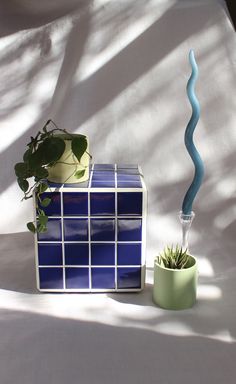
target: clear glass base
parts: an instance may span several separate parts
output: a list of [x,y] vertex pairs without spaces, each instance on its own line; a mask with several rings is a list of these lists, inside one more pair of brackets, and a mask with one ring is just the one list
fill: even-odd
[[179,216],[180,221],[182,226],[182,248],[184,249],[188,249],[188,237],[191,225],[193,220],[195,216],[195,214],[193,211],[189,214],[187,215],[180,211]]

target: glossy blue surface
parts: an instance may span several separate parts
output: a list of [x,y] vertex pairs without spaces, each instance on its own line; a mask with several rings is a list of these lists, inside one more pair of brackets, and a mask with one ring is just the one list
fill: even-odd
[[81,243],[71,244],[65,243],[65,264],[68,265],[88,265],[89,263],[89,247],[88,243]]
[[81,219],[74,218],[70,219],[64,219],[64,237],[65,241],[88,241],[88,220],[86,219]]
[[60,244],[55,244],[48,243],[44,244],[38,244],[38,261],[39,265],[61,265],[63,264],[62,259],[62,245]]
[[105,243],[92,243],[91,246],[91,261],[92,265],[114,265],[115,263],[115,244]]
[[124,169],[134,169],[138,170],[138,168],[137,164],[118,164],[117,166],[117,170]]
[[103,289],[114,289],[115,287],[115,268],[97,268],[93,267],[92,270],[92,288]]
[[118,181],[117,183],[117,187],[120,188],[142,188],[142,185],[140,181],[134,182],[129,182],[129,183],[122,181]]
[[111,215],[115,216],[115,193],[95,192],[91,192],[90,195],[90,210],[91,216],[96,215]]
[[91,226],[91,240],[94,241],[114,241],[115,239],[115,220],[113,219],[92,219],[90,220]]
[[136,289],[141,288],[141,269],[140,267],[136,267],[134,268],[118,268],[117,271],[117,285],[118,289]]
[[118,241],[141,241],[142,235],[142,220],[140,219],[118,219],[117,223],[118,225]]
[[43,241],[55,241],[59,240],[59,242],[62,238],[61,233],[61,219],[51,219],[49,218],[47,225],[47,232],[43,233],[38,233],[38,240]]
[[[46,192],[43,197],[52,197],[52,202],[45,211],[49,215],[48,232],[38,235],[38,255],[40,288],[46,290],[68,290],[72,289],[76,291],[87,289],[94,291],[101,289],[110,290],[116,289],[116,275],[118,279],[118,290],[141,289],[142,241],[142,213],[143,193],[140,172],[136,165],[124,164],[115,169],[114,164],[95,164],[95,170],[90,171],[90,182],[66,185],[59,184],[60,192]],[[89,186],[93,188],[99,188],[99,190],[83,190]],[[115,188],[115,179],[118,190],[107,190],[104,188]],[[54,216],[62,216],[62,220]],[[65,280],[65,288],[63,284],[63,276]],[[139,192],[134,190],[140,188]],[[61,196],[63,205],[61,206]],[[62,227],[64,232],[62,237]]]
[[44,267],[46,268],[39,268],[40,288],[43,289],[63,289],[63,270],[62,268],[54,267],[48,268]]
[[39,202],[39,207],[42,208],[47,216],[61,216],[61,200],[60,193],[58,192],[46,192],[41,195],[41,200],[42,200],[46,198],[50,198],[51,200],[50,204],[46,207],[41,207],[40,203]]
[[115,166],[114,164],[94,164],[94,170],[112,170],[116,167]]
[[117,264],[120,265],[141,265],[141,244],[137,244],[127,243],[128,244],[122,243],[118,243],[117,246]]
[[115,175],[114,171],[94,171],[92,177],[92,181],[114,181],[115,177]]
[[84,289],[89,288],[89,269],[87,268],[79,268],[73,267],[75,268],[66,267],[65,271],[66,281],[66,288],[71,289]]
[[92,181],[91,186],[93,188],[115,188],[115,181],[111,181],[107,180],[109,181],[101,181],[103,182],[97,181]]
[[86,192],[67,192],[63,194],[64,215],[70,216],[74,215],[83,216],[87,216],[88,214],[88,193]]
[[119,192],[117,193],[118,203],[118,215],[142,215],[142,192]]

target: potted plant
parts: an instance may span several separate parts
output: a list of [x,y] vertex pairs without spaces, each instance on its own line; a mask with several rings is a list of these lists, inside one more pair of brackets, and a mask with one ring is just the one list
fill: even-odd
[[[23,156],[23,161],[16,164],[14,168],[19,187],[24,193],[23,201],[33,197],[35,192],[36,200],[36,206],[37,218],[36,223],[31,222],[27,223],[28,229],[33,232],[45,232],[47,229],[47,224],[48,218],[43,209],[51,203],[50,197],[42,198],[42,194],[48,189],[48,181],[58,183],[76,183],[86,181],[89,177],[89,163],[91,156],[88,151],[88,140],[87,136],[80,134],[72,134],[63,129],[58,128],[52,120],[48,120],[40,132],[38,132],[35,137],[31,137]],[[49,129],[52,124],[53,128]]]
[[196,301],[197,279],[197,263],[195,258],[189,254],[187,249],[183,249],[178,245],[174,247],[167,246],[162,253],[157,256],[154,262],[154,277],[153,300],[159,306],[166,309],[172,309],[176,310],[181,309],[186,309],[192,307]]

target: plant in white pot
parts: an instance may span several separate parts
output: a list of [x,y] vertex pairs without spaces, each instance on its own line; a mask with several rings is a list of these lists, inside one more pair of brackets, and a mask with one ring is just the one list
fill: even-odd
[[154,259],[154,277],[153,300],[159,306],[163,308],[176,310],[190,308],[196,303],[197,279],[197,265],[195,257],[189,254],[187,249],[184,250],[179,246],[168,246]]
[[[60,129],[52,120],[48,120],[47,122],[35,137],[31,137],[26,150],[23,155],[23,161],[16,164],[14,169],[19,187],[24,193],[23,201],[36,195],[36,203],[37,219],[36,223],[31,222],[27,223],[28,229],[33,232],[45,232],[47,229],[47,224],[48,218],[43,209],[51,203],[51,199],[47,197],[42,199],[42,194],[48,189],[48,181],[56,183],[76,183],[86,181],[89,177],[89,163],[91,156],[88,151],[88,137],[80,134],[73,134],[68,132],[64,129]],[[49,129],[52,123],[53,128]]]

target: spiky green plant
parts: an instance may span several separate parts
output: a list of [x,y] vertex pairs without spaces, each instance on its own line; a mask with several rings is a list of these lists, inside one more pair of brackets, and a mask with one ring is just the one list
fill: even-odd
[[183,250],[178,244],[174,248],[173,244],[172,246],[168,246],[164,249],[162,253],[160,253],[157,257],[157,263],[160,265],[170,269],[183,269],[187,267],[187,265],[189,258],[189,254],[187,253],[187,249]]

